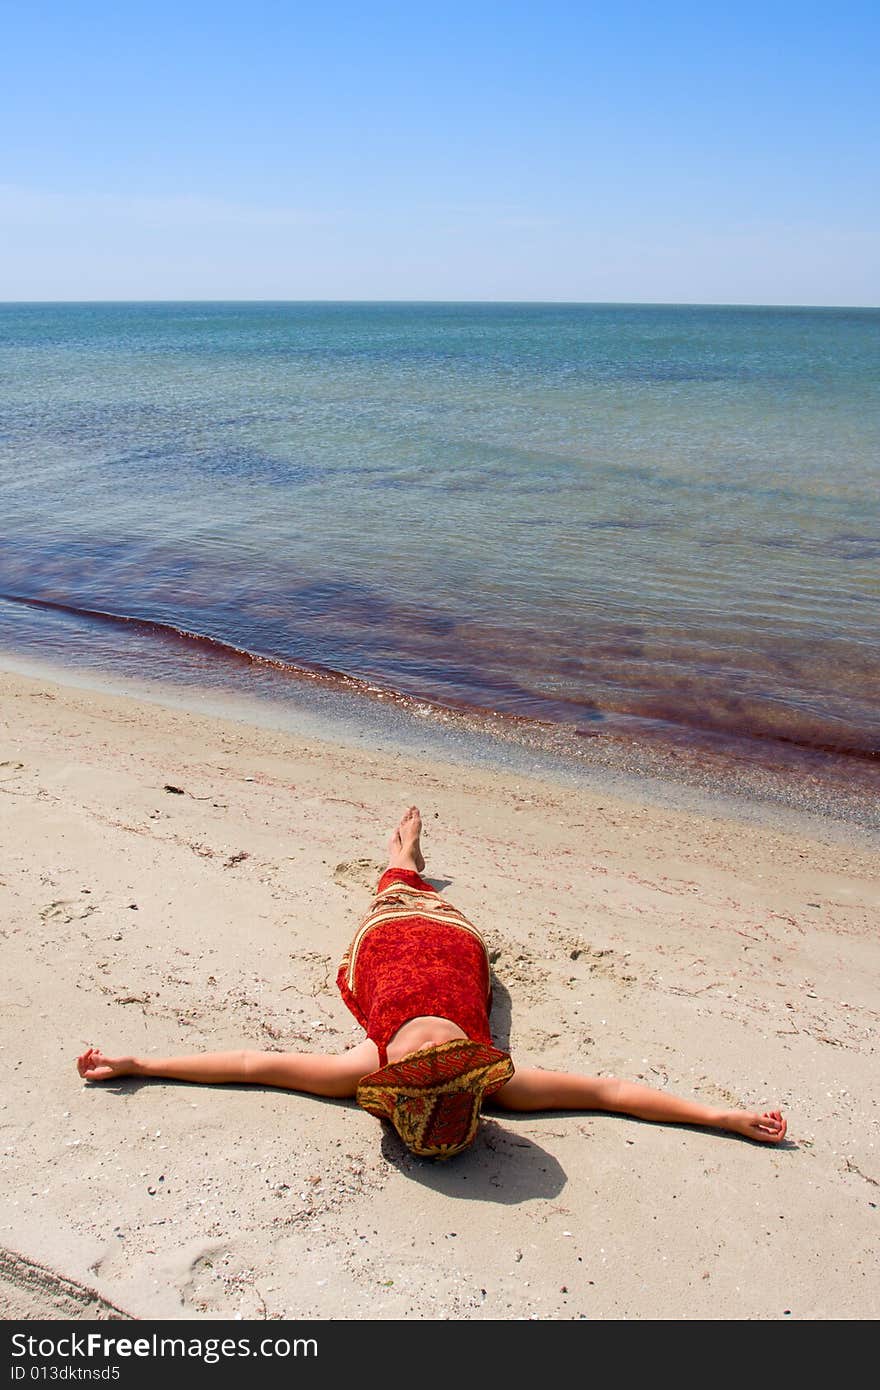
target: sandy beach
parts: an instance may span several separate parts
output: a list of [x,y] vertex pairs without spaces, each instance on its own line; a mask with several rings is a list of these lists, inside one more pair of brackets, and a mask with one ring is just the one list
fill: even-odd
[[[2,929],[6,1005],[2,1012],[3,1231],[0,1235],[0,1298],[5,1318],[628,1319],[874,1318],[880,1305],[876,1229],[880,1199],[876,1065],[878,946],[876,853],[835,825],[809,831],[737,818],[711,805],[691,810],[513,775],[376,752],[3,672],[0,777]],[[334,987],[335,968],[383,864],[388,831],[411,801],[423,808],[428,875],[484,930],[495,960],[495,1036],[522,1062],[622,1076],[716,1103],[785,1110],[790,1137],[776,1149],[721,1134],[602,1115],[488,1115],[473,1150],[444,1166],[416,1159],[355,1103],[327,1102],[280,1091],[136,1081],[84,1086],[73,1060],[90,1043],[112,1053],[180,1053],[242,1046],[280,1050],[343,1049],[361,1036]]]

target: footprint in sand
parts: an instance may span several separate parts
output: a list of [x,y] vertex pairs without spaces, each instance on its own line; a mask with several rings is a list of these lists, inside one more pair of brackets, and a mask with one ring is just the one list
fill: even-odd
[[210,1295],[222,1295],[223,1281],[222,1269],[229,1252],[225,1242],[199,1239],[187,1243],[165,1256],[160,1265],[162,1273],[168,1282],[178,1289],[183,1305],[187,1306]]
[[514,983],[525,988],[527,998],[537,998],[542,995],[545,981],[550,978],[550,974],[543,964],[539,962],[533,953],[527,950],[521,949],[517,951],[505,951],[499,962],[499,977],[505,985]]
[[352,887],[374,891],[383,869],[372,859],[363,858],[338,863],[333,872],[333,880],[339,885],[345,887]]
[[86,918],[98,910],[98,904],[85,903],[75,900],[58,900],[41,909],[39,915],[44,922],[58,920],[66,924],[78,920]]
[[628,971],[628,963],[623,959],[617,959],[615,949],[608,947],[596,947],[580,938],[573,940],[559,933],[553,933],[554,938],[562,948],[565,957],[588,970],[589,974],[611,979],[620,984],[630,984],[635,982],[636,977]]

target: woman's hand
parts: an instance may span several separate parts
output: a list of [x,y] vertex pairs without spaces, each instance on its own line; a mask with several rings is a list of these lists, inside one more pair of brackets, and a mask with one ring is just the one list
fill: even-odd
[[98,1082],[133,1074],[136,1070],[135,1059],[131,1057],[115,1058],[108,1058],[98,1049],[90,1048],[78,1058],[76,1064],[80,1077],[91,1082]]
[[780,1143],[785,1137],[787,1125],[780,1111],[757,1113],[736,1111],[732,1113],[725,1127],[750,1139],[767,1143]]

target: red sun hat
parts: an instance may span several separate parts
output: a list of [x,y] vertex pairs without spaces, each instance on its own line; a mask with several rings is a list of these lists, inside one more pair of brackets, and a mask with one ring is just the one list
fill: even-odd
[[514,1068],[510,1055],[489,1045],[468,1040],[454,1040],[414,1052],[362,1078],[356,1093],[357,1103],[371,1114],[390,1121],[407,1147],[417,1156],[448,1159],[471,1145],[478,1129],[482,1102],[513,1076]]

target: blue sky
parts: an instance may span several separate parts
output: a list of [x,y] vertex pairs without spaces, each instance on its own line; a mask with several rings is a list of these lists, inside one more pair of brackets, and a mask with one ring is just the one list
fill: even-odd
[[878,92],[880,13],[876,4],[766,5],[559,3],[382,4],[298,3],[9,3],[3,2],[4,81],[0,90],[0,299],[216,298],[537,300],[853,304],[880,304],[880,207]]

